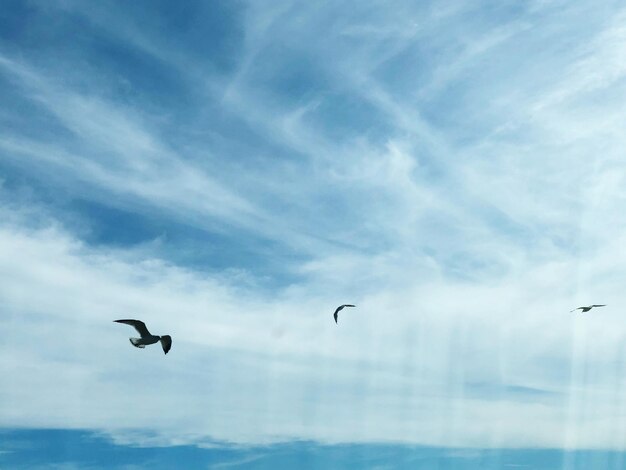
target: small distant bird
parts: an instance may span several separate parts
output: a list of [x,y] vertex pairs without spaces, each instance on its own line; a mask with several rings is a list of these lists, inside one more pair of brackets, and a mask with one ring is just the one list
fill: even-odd
[[338,306],[333,315],[335,321],[337,324],[338,316],[338,312],[342,310],[343,308],[348,307],[355,307],[355,305],[347,304],[343,304],[343,305]]
[[589,306],[579,307],[570,311],[571,312],[573,312],[577,310],[581,310],[582,312],[582,313],[590,311],[592,308],[597,307],[602,307],[607,306],[604,304],[596,304]]
[[145,348],[145,346],[156,343],[160,341],[165,354],[167,354],[171,348],[172,342],[171,336],[167,335],[161,336],[152,335],[148,330],[144,322],[132,319],[122,319],[120,320],[115,320],[114,322],[126,324],[133,326],[140,335],[140,338],[129,338],[132,345],[138,348]]

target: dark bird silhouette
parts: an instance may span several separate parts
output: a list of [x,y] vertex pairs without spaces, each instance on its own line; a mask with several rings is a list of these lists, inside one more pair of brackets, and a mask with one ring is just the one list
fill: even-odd
[[343,305],[338,306],[333,315],[335,321],[337,324],[338,316],[338,312],[342,310],[343,308],[348,307],[355,307],[355,305],[349,304],[343,304]]
[[129,338],[132,345],[138,348],[145,348],[145,346],[156,343],[160,341],[165,354],[167,354],[171,348],[172,342],[171,336],[167,335],[162,336],[152,335],[147,328],[144,322],[132,319],[122,319],[120,320],[115,320],[114,322],[126,324],[133,326],[140,335],[140,338]]
[[595,305],[579,307],[570,311],[571,312],[573,312],[577,310],[581,310],[582,312],[582,313],[590,311],[592,308],[597,307],[602,307],[607,306],[604,304],[593,304]]

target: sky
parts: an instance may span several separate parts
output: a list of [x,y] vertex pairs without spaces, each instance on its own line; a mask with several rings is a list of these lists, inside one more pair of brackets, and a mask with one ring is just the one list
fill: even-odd
[[[626,453],[626,329],[624,322],[626,263],[626,9],[621,2],[605,0],[445,1],[188,1],[181,4],[165,1],[6,0],[0,14],[0,410],[0,464],[18,468],[144,468],[184,461],[186,468],[412,468],[447,469],[502,468],[621,469]],[[158,345],[139,350],[129,344],[132,328],[112,322],[120,318],[141,318],[154,334],[171,334],[174,346],[166,357]],[[569,310],[588,304],[608,304],[583,315]],[[341,311],[336,325],[331,314],[343,302],[358,306]]]

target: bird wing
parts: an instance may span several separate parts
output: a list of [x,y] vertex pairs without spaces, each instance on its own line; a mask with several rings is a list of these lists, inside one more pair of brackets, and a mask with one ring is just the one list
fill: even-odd
[[167,354],[171,348],[172,342],[171,336],[167,335],[163,335],[165,336],[161,336],[160,341],[165,355],[166,354]]
[[581,310],[585,308],[586,307],[580,307],[576,308],[570,311],[570,312],[574,312],[575,311],[581,309]]
[[337,308],[335,312],[336,313],[340,311],[346,307],[355,307],[355,305],[349,304],[343,304],[338,307]]
[[605,304],[596,304],[592,305],[592,307],[603,307],[607,305]]
[[151,335],[146,326],[144,322],[138,320],[130,319],[122,319],[120,320],[115,320],[114,322],[126,324],[133,326],[140,335],[142,337],[151,336]]
[[345,308],[346,307],[355,307],[355,305],[349,304],[343,304],[336,308],[336,309],[334,313],[335,322],[337,323],[338,312]]

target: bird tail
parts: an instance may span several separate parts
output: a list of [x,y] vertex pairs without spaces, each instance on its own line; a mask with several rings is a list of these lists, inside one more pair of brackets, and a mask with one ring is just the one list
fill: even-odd
[[138,343],[140,342],[140,338],[129,338],[129,340],[133,346],[137,347],[138,348],[145,348],[145,345]]

